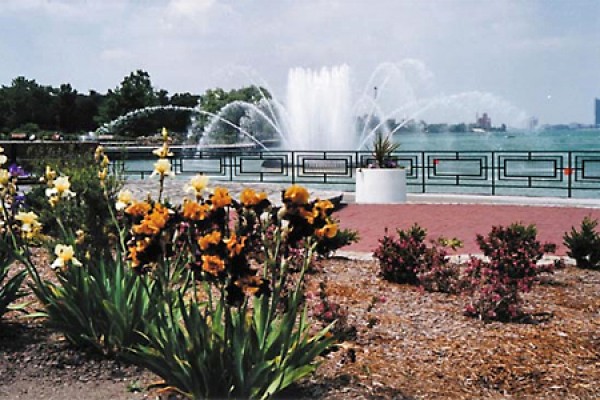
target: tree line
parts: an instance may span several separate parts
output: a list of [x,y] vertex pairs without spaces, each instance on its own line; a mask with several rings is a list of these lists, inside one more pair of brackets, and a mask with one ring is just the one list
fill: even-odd
[[[79,92],[67,83],[55,87],[42,85],[34,80],[20,76],[12,80],[11,86],[0,86],[0,133],[4,138],[15,132],[32,134],[56,132],[65,135],[77,135],[97,130],[100,126],[132,111],[147,107],[162,106],[173,106],[193,108],[200,104],[201,109],[210,113],[217,113],[226,104],[238,100],[256,103],[266,96],[271,97],[266,90],[252,86],[228,91],[219,88],[207,90],[203,95],[194,94],[187,92],[170,95],[167,90],[154,88],[149,73],[138,69],[125,77],[115,89],[109,89],[105,95],[91,89],[87,94]],[[191,112],[186,110],[159,110],[139,118],[130,118],[116,127],[112,134],[127,137],[147,136],[156,133],[163,127],[167,127],[170,131],[183,133],[187,131],[190,123]],[[209,122],[209,117],[201,115],[196,123],[201,127]]]

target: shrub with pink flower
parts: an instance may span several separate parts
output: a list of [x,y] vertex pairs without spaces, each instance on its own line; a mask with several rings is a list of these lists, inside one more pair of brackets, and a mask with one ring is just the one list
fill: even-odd
[[521,293],[526,293],[530,291],[538,280],[541,273],[550,273],[554,270],[547,265],[538,265],[538,262],[546,252],[553,252],[556,246],[549,243],[542,245],[536,238],[537,232],[534,225],[525,226],[516,222],[508,227],[494,226],[487,236],[477,235],[477,241],[482,251],[489,261],[473,258],[469,262],[465,274],[471,287],[468,290],[471,296],[471,302],[467,305],[465,310],[466,314],[486,320],[513,320],[523,316]]

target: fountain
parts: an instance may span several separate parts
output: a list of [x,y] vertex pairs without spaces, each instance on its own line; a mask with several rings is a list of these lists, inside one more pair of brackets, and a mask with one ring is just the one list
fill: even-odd
[[356,148],[357,143],[355,122],[353,119],[350,86],[350,68],[346,65],[335,67],[323,68],[319,71],[313,71],[309,69],[295,68],[289,71],[287,87],[286,106],[284,111],[285,131],[288,146],[292,149],[303,150],[346,150]]
[[229,115],[239,115],[241,110],[244,115],[238,126],[239,140],[263,142],[261,135],[268,131],[281,142],[281,148],[288,150],[326,151],[331,150],[360,150],[368,147],[375,132],[379,131],[391,136],[420,117],[435,122],[436,117],[441,122],[471,122],[477,113],[484,110],[513,127],[523,124],[527,119],[527,115],[499,97],[488,93],[472,91],[449,95],[431,95],[427,93],[431,86],[433,75],[422,62],[415,60],[405,60],[397,64],[387,63],[380,64],[371,75],[362,93],[356,96],[351,89],[350,67],[343,65],[314,70],[306,68],[293,68],[289,71],[284,105],[277,98],[269,99],[265,96],[259,105],[238,101],[228,104],[215,116],[205,129],[204,141],[209,143],[221,124],[232,125]]

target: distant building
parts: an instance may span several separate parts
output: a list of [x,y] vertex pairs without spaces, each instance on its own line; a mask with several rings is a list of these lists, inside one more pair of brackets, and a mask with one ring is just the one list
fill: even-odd
[[490,130],[492,126],[491,123],[491,119],[486,112],[480,117],[476,116],[476,122],[477,128],[480,128],[486,130]]
[[595,125],[596,127],[600,127],[600,99],[596,97],[595,102]]
[[538,127],[539,121],[537,117],[533,116],[528,121],[528,126],[529,130],[534,130]]

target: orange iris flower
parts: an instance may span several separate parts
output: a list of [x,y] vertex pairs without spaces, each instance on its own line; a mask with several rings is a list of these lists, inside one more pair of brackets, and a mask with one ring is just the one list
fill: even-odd
[[290,201],[294,204],[299,205],[308,203],[309,196],[309,192],[304,187],[297,185],[291,185],[284,193],[284,199]]
[[337,224],[333,223],[329,223],[327,224],[321,228],[316,230],[316,236],[320,238],[326,237],[331,239],[332,238],[336,236],[338,229],[338,228]]
[[152,212],[146,215],[139,225],[132,226],[134,233],[138,234],[151,235],[155,235],[159,233],[165,226],[169,218],[168,213],[168,209],[160,204],[156,204]]
[[253,190],[249,188],[245,188],[240,195],[240,200],[243,206],[247,207],[251,207],[256,205],[262,201],[267,198],[267,194],[265,192],[257,193]]
[[219,273],[225,270],[225,263],[220,257],[216,256],[206,255],[202,255],[202,269],[206,272],[214,276],[218,276]]
[[239,255],[242,251],[245,245],[245,242],[247,238],[243,236],[239,238],[240,240],[238,241],[238,237],[234,232],[231,237],[223,242],[227,243],[226,244],[227,248],[229,251],[229,257],[233,257]]
[[260,287],[263,283],[262,277],[254,276],[245,276],[235,281],[235,285],[239,287],[243,292],[246,296],[250,296],[254,295],[259,291]]
[[227,189],[223,188],[215,188],[214,192],[211,198],[212,205],[214,209],[219,209],[232,204],[232,200]]
[[127,207],[125,210],[126,213],[132,216],[137,216],[137,217],[146,215],[151,209],[151,205],[146,202],[134,202],[134,203]]
[[183,214],[184,218],[194,221],[200,221],[205,220],[207,216],[210,208],[208,205],[202,205],[196,202],[188,200],[184,202],[183,209]]
[[333,210],[334,206],[329,200],[320,200],[315,203],[314,208],[316,214],[322,218],[326,218],[329,211],[329,210]]
[[216,230],[198,239],[198,244],[202,250],[207,250],[210,245],[218,245],[221,240],[221,232]]

